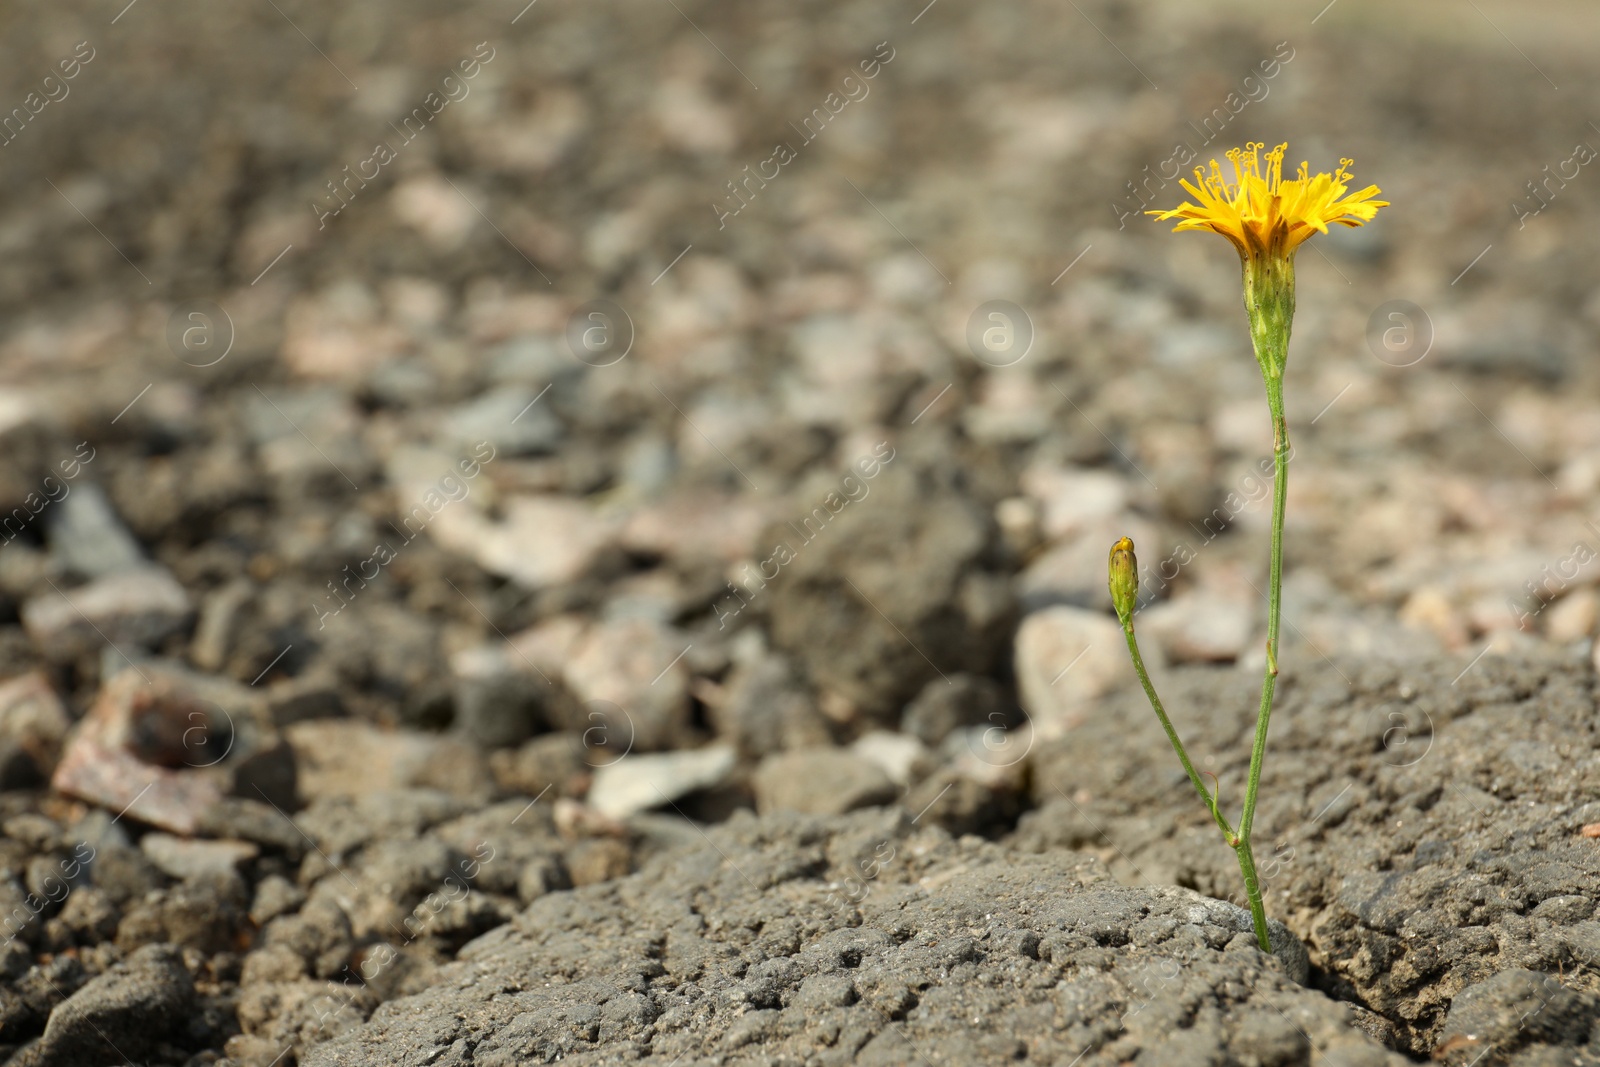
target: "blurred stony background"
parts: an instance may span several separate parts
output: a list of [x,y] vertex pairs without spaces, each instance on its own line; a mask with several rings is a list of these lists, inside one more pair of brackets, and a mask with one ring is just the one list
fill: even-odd
[[[1263,665],[1270,433],[1227,244],[1153,223],[1136,212],[1181,200],[1171,162],[1259,139],[1327,171],[1344,155],[1394,203],[1371,225],[1305,247],[1288,392],[1293,440],[1284,674],[1347,684],[1313,707],[1359,720],[1374,766],[1395,766],[1387,700],[1410,701],[1416,664],[1440,690],[1484,685],[1461,708],[1576,687],[1590,703],[1561,762],[1590,753],[1594,638],[1600,607],[1600,175],[1595,9],[1579,2],[1007,3],[474,3],[18,3],[0,13],[0,869],[0,1049],[22,1063],[292,1063],[394,998],[429,988],[464,945],[556,890],[611,883],[731,825],[725,848],[748,848],[747,811],[828,816],[893,804],[943,842],[1097,851],[1117,878],[1227,893],[1230,875],[1132,843],[1182,815],[1125,809],[1145,788],[1082,770],[1122,760],[1102,723],[1133,681],[1103,585],[1108,544],[1130,533],[1145,567],[1141,631],[1163,674],[1229,694]],[[1307,918],[1315,987],[1366,1012],[1361,1031],[1409,1055],[1450,1054],[1449,997],[1486,975],[1452,964],[1441,986],[1394,1007],[1354,972],[1347,926],[1320,940]],[[1515,751],[1507,782],[1547,777],[1559,826],[1596,786]],[[1517,968],[1600,967],[1600,940],[1588,933]],[[1122,836],[1040,829],[1099,797]],[[1545,896],[1592,897],[1597,863],[1574,860]],[[1217,741],[1224,795],[1240,795],[1243,766]],[[1575,903],[1551,921],[1595,926]],[[1530,662],[1560,681],[1517,682]],[[1305,888],[1302,919],[1327,902]]]

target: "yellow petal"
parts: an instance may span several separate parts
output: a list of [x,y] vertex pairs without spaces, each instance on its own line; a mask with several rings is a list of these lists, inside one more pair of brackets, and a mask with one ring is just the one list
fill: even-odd
[[1181,178],[1180,185],[1195,202],[1185,202],[1170,210],[1145,212],[1164,222],[1179,219],[1174,231],[1207,229],[1229,239],[1243,256],[1288,255],[1314,233],[1327,233],[1330,223],[1353,227],[1371,220],[1389,202],[1373,199],[1381,193],[1375,184],[1353,193],[1348,190],[1350,160],[1344,158],[1335,172],[1311,174],[1307,163],[1301,163],[1296,177],[1286,180],[1281,176],[1286,144],[1263,153],[1263,142],[1252,142],[1224,153],[1232,168],[1232,181],[1217,160],[1211,160],[1209,169],[1196,167],[1193,181]]

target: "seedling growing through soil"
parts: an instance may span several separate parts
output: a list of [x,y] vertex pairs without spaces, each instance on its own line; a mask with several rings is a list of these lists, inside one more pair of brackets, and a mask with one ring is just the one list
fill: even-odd
[[1272,518],[1269,606],[1265,669],[1243,808],[1236,832],[1192,764],[1153,687],[1139,651],[1133,621],[1139,587],[1133,541],[1124,537],[1112,547],[1109,560],[1109,587],[1135,669],[1148,698],[1191,781],[1239,861],[1259,946],[1266,952],[1272,949],[1250,840],[1278,668],[1283,540],[1289,442],[1282,387],[1294,310],[1294,256],[1298,246],[1315,233],[1327,233],[1330,223],[1354,227],[1371,220],[1387,202],[1376,200],[1377,186],[1348,193],[1350,159],[1344,159],[1336,172],[1311,175],[1303,162],[1297,178],[1283,181],[1281,174],[1285,144],[1263,155],[1261,142],[1227,152],[1234,173],[1230,181],[1214,159],[1208,172],[1196,167],[1195,182],[1180,182],[1195,201],[1167,211],[1151,211],[1159,220],[1181,219],[1174,230],[1206,230],[1226,237],[1240,254],[1244,300],[1255,354],[1262,373],[1274,434],[1274,502]]

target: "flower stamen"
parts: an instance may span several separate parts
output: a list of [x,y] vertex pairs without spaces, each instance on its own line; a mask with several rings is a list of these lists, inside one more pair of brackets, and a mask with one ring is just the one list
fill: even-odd
[[1145,212],[1162,220],[1180,219],[1174,230],[1210,230],[1228,239],[1246,261],[1270,255],[1288,257],[1314,233],[1327,233],[1331,224],[1355,227],[1370,221],[1388,202],[1375,199],[1381,191],[1375,185],[1353,192],[1349,191],[1351,159],[1342,159],[1336,172],[1311,175],[1308,162],[1300,163],[1297,177],[1285,180],[1281,174],[1287,143],[1263,153],[1264,142],[1250,142],[1224,153],[1233,170],[1230,177],[1215,158],[1210,161],[1210,168],[1195,167],[1193,182],[1184,178],[1179,183],[1193,199],[1170,210]]

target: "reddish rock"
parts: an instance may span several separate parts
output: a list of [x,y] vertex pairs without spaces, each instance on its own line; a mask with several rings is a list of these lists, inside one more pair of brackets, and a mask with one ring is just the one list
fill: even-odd
[[286,809],[295,805],[296,770],[292,751],[273,727],[260,695],[229,681],[201,676],[167,664],[151,662],[120,672],[103,685],[91,709],[73,733],[51,783],[55,789],[176,834],[191,836],[199,830],[207,813],[227,795],[265,801]]

